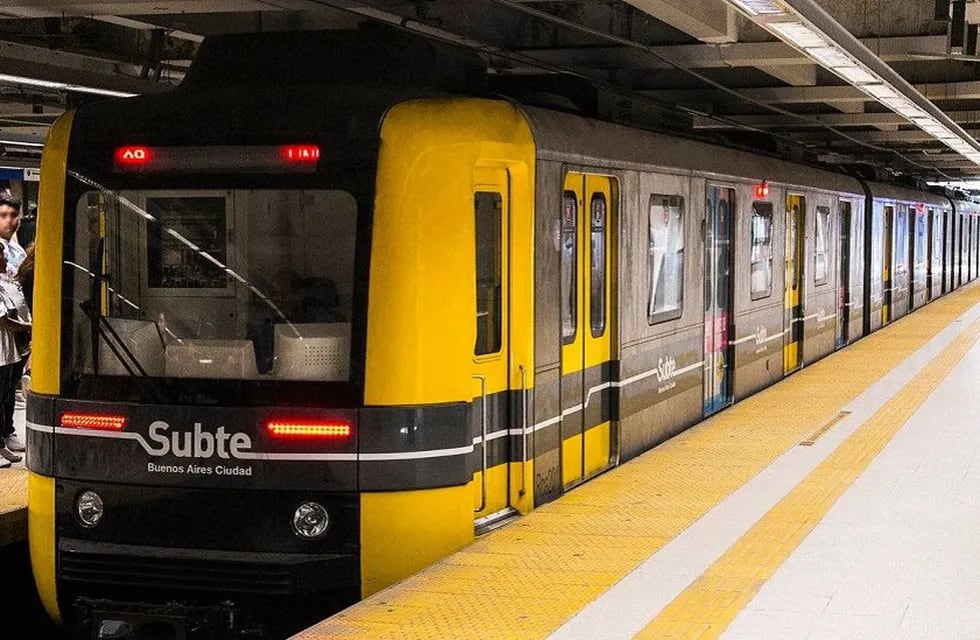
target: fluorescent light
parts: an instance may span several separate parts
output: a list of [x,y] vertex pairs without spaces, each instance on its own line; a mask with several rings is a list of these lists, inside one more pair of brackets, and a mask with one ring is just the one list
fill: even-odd
[[854,85],[870,84],[880,82],[877,77],[862,67],[854,66],[844,66],[830,69],[841,76],[850,83]]
[[778,15],[784,13],[782,9],[769,0],[730,0],[736,5],[746,12],[752,15]]
[[851,58],[839,50],[831,46],[822,46],[818,47],[807,48],[804,52],[825,66],[829,68],[854,65],[855,63]]
[[861,89],[873,97],[880,101],[886,99],[893,99],[899,97],[899,94],[892,86],[885,84],[879,85],[866,85],[861,87]]
[[880,99],[880,102],[899,114],[909,119],[930,117],[928,113],[916,105],[910,100],[902,95],[895,98],[886,98]]
[[72,91],[114,97],[132,97],[140,94],[117,91],[103,88],[59,82],[0,73],[0,82],[4,82],[51,89]]
[[8,139],[0,139],[0,145],[11,146],[19,146],[37,148],[43,148],[43,143],[39,142],[20,141],[16,140]]
[[958,139],[958,137],[947,128],[938,122],[928,122],[926,123],[917,123],[922,130],[943,142],[950,140]]
[[799,22],[770,22],[767,26],[792,44],[804,49],[810,48],[825,47],[829,45],[820,34]]
[[931,115],[938,112],[927,99],[905,83],[892,84],[883,64],[879,68],[869,60],[865,64],[862,54],[849,51],[846,45],[842,44],[811,23],[806,11],[800,11],[787,0],[727,0],[752,18],[755,24],[800,50],[812,60],[835,74],[905,119],[910,123],[980,167],[980,144],[971,138],[964,138],[957,127],[948,118]]

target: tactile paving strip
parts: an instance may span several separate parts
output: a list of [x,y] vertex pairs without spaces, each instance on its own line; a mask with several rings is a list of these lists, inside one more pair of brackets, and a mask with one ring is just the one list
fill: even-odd
[[961,360],[980,337],[980,320],[956,339],[821,463],[794,489],[760,520],[693,583],[673,600],[662,612],[635,637],[643,640],[654,639],[695,638],[705,640],[718,637],[826,514],[833,505]]
[[0,547],[27,539],[27,471],[21,468],[0,469]]

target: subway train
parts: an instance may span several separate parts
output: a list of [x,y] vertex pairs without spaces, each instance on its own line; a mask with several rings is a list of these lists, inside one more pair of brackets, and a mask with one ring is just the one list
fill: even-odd
[[85,105],[59,118],[50,132],[43,158],[37,250],[33,378],[28,401],[29,540],[36,586],[51,617],[92,637],[274,637],[394,583],[513,518],[640,454],[684,429],[976,278],[978,270],[978,208],[971,203],[489,95],[480,83],[485,74],[427,44],[380,32],[227,35],[205,40],[182,85],[169,93]]

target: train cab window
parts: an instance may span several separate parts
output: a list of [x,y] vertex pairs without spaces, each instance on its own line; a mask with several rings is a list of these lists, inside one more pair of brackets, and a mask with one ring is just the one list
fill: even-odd
[[817,206],[814,255],[814,276],[816,285],[826,284],[828,279],[830,260],[830,209],[825,206]]
[[605,333],[606,320],[605,307],[606,297],[607,264],[606,253],[607,207],[605,195],[601,193],[594,193],[590,201],[591,222],[590,308],[590,315],[591,335],[595,338],[601,337]]
[[476,336],[475,355],[484,355],[498,352],[501,348],[502,280],[502,234],[501,230],[502,202],[501,194],[493,192],[477,192],[474,197],[475,219],[476,275]]
[[649,201],[649,262],[650,283],[648,305],[648,321],[650,325],[663,321],[680,318],[682,311],[684,280],[684,201],[680,196],[652,194]]
[[350,375],[357,209],[355,198],[344,190],[214,190],[83,192],[73,211],[73,237],[65,263],[73,275],[65,280],[65,295],[71,299],[71,341],[65,373],[72,379],[115,377],[246,381],[279,385],[285,381],[349,381]]
[[578,207],[577,197],[574,191],[565,191],[563,195],[561,233],[561,301],[562,335],[563,344],[571,344],[575,339],[577,328],[577,243],[578,236],[577,229]]
[[770,296],[772,292],[772,246],[773,204],[766,202],[753,202],[752,207],[750,257],[750,294],[752,300],[762,299]]

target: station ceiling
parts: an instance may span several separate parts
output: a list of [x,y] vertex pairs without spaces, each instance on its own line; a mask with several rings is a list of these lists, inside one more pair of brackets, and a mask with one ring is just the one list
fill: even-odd
[[[366,22],[380,22],[479,50],[496,80],[532,94],[579,106],[587,102],[600,116],[756,150],[806,162],[843,168],[872,178],[917,181],[980,177],[980,168],[752,22],[725,0],[103,0],[5,0],[0,8],[0,140],[31,142],[41,139],[54,119],[68,107],[103,98],[89,88],[139,94],[163,91],[179,83],[203,38],[217,33],[356,28]],[[976,55],[980,0],[817,0],[827,13],[973,137],[980,131],[980,58]],[[38,149],[0,142],[0,164],[37,162]],[[24,82],[23,78],[48,82],[48,86]]]

